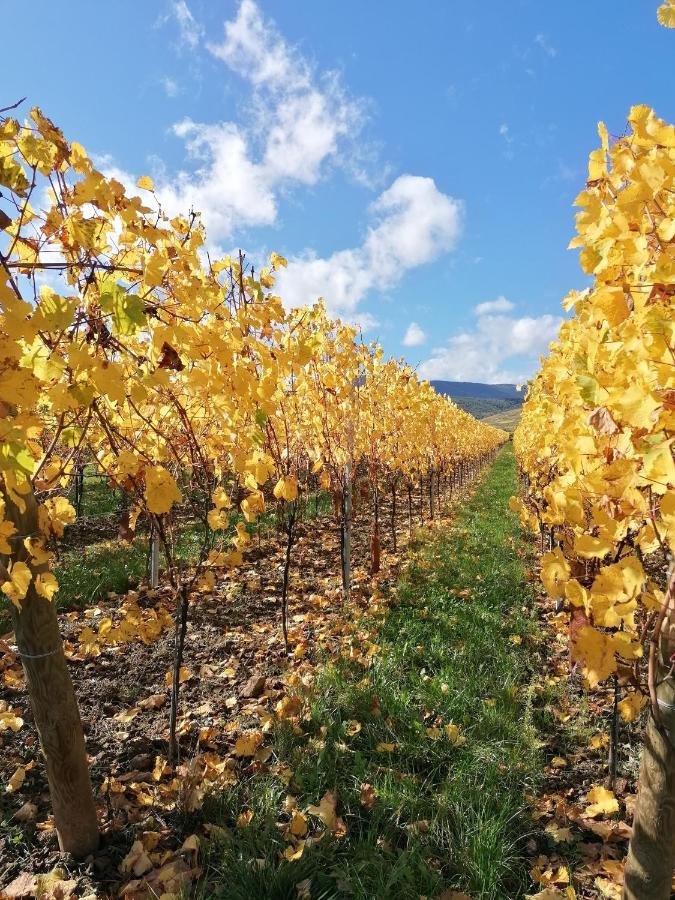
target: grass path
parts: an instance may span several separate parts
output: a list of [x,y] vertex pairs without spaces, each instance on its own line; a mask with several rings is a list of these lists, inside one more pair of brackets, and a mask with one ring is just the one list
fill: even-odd
[[[528,885],[523,847],[530,820],[524,809],[524,793],[535,788],[541,765],[529,716],[528,640],[531,626],[531,591],[525,579],[524,549],[517,520],[506,505],[515,488],[515,463],[508,445],[469,499],[458,509],[454,527],[441,533],[432,533],[419,544],[376,640],[382,648],[368,671],[346,662],[323,669],[312,690],[311,717],[297,735],[289,726],[279,727],[274,740],[274,752],[293,774],[287,786],[271,775],[254,776],[211,803],[209,818],[227,828],[228,837],[209,853],[203,896],[225,900],[287,900],[349,897],[370,900],[435,898],[450,888],[476,898],[518,898]],[[289,862],[279,858],[289,846],[285,834],[294,803],[300,811],[319,802],[326,791],[334,791],[347,835],[308,840],[299,859]],[[242,810],[254,812],[248,827],[235,824]],[[321,821],[307,814],[310,829],[321,833]]]

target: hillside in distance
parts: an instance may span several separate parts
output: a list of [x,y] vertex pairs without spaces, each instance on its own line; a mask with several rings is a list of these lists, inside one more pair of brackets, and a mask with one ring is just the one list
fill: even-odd
[[432,380],[430,383],[438,393],[449,396],[454,400],[459,397],[514,400],[521,404],[523,399],[523,392],[518,391],[516,384],[490,384],[459,381]]
[[512,434],[520,421],[522,409],[521,405],[484,417],[484,421],[494,426],[502,429]]
[[438,393],[449,397],[459,406],[477,418],[484,418],[496,414],[505,414],[514,409],[519,413],[524,397],[524,392],[518,390],[516,384],[486,384],[482,383],[433,380],[430,383]]

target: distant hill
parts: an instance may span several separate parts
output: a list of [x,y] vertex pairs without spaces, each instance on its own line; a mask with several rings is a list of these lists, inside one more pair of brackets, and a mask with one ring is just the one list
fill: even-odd
[[514,409],[519,410],[522,404],[519,401],[507,399],[496,399],[477,397],[453,397],[453,402],[458,406],[477,418],[482,419],[492,415],[507,412]]
[[431,384],[438,393],[449,396],[453,399],[461,397],[492,399],[508,399],[523,403],[523,392],[518,391],[516,384],[485,384],[481,383],[432,380]]
[[522,410],[522,404],[509,410],[484,417],[483,421],[509,432],[512,433],[519,424]]
[[431,380],[431,384],[438,393],[449,397],[459,406],[477,418],[484,418],[496,414],[507,413],[513,410],[517,410],[518,414],[524,398],[524,392],[519,392],[515,384],[489,384],[466,382],[458,382]]

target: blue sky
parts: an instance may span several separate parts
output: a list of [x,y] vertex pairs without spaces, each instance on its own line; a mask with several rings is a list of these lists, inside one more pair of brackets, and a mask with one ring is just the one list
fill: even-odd
[[647,103],[669,122],[675,121],[675,35],[656,23],[657,0],[571,0],[555,4],[532,0],[421,0],[314,2],[301,0],[119,0],[113,4],[33,0],[29,59],[24,40],[3,42],[3,106],[25,95],[94,155],[101,166],[133,184],[140,174],[152,174],[167,210],[201,208],[212,246],[226,252],[241,246],[255,259],[274,249],[291,261],[279,287],[288,303],[301,303],[323,294],[332,312],[357,321],[393,355],[404,355],[425,377],[483,381],[518,381],[530,375],[556,329],[565,292],[585,285],[575,254],[565,248],[573,232],[573,200],[584,184],[588,152],[598,145],[596,123],[602,118],[612,133],[622,133],[631,104]]

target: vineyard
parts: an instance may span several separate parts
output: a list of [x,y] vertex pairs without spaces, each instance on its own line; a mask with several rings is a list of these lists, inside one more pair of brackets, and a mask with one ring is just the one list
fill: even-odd
[[[485,898],[668,900],[675,886],[675,130],[647,106],[633,106],[620,135],[601,125],[580,195],[573,241],[588,287],[568,293],[559,333],[516,406],[478,420],[320,300],[305,306],[279,295],[288,260],[218,250],[198,209],[174,215],[147,174],[130,186],[44,114],[19,102],[0,113],[0,898],[216,898],[466,900]],[[675,4],[669,0],[658,9],[659,24],[675,28]]]

